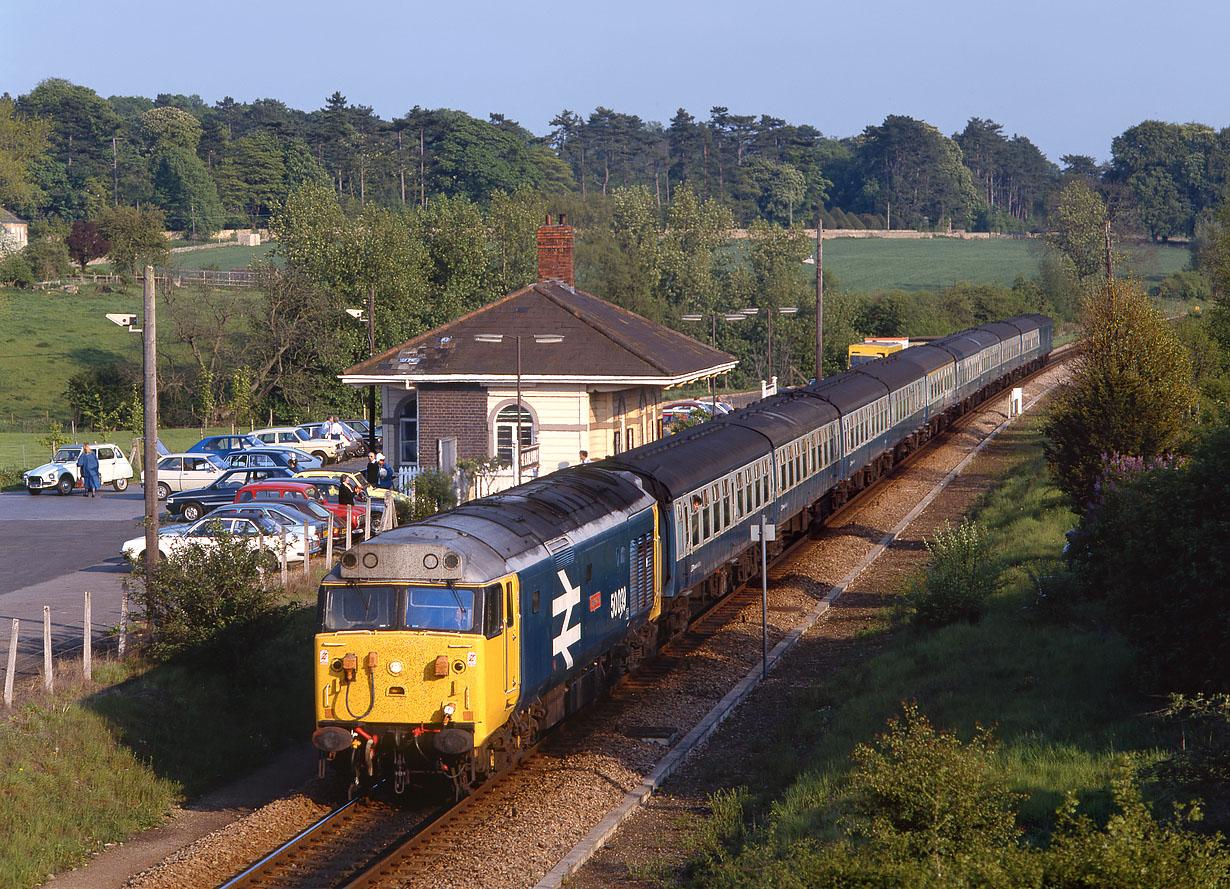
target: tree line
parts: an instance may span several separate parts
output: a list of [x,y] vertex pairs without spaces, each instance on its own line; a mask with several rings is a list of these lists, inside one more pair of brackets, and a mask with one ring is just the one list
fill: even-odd
[[823,220],[828,227],[959,228],[988,231],[1023,230],[1047,225],[1055,196],[1068,178],[1081,177],[1096,187],[1116,214],[1120,228],[1160,239],[1193,235],[1230,181],[1230,133],[1199,124],[1140,123],[1114,139],[1108,165],[1074,154],[1053,163],[1024,135],[1006,133],[1002,124],[973,116],[962,131],[947,136],[925,121],[895,114],[849,138],[828,137],[813,125],[714,106],[704,118],[682,108],[665,124],[600,106],[587,115],[564,108],[541,138],[500,113],[483,120],[459,110],[415,107],[388,121],[336,91],[316,110],[301,111],[271,97],[240,103],[228,97],[209,105],[197,95],[100,96],[91,88],[53,77],[16,98],[0,96],[0,206],[33,221],[62,225],[98,217],[105,207],[158,207],[168,227],[201,237],[228,226],[264,226],[293,189],[304,183],[328,185],[349,208],[424,206],[432,195],[463,196],[485,206],[493,192],[528,187],[545,196],[609,197],[616,187],[646,187],[661,218],[682,187],[729,210],[736,226],[747,227],[756,219],[782,225]]

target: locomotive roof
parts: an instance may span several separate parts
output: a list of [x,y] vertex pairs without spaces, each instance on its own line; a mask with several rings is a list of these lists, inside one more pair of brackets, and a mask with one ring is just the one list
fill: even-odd
[[843,415],[847,414],[887,394],[887,388],[884,383],[870,376],[853,371],[847,371],[839,375],[821,380],[800,390],[827,401]]
[[765,436],[742,426],[715,421],[710,421],[603,460],[598,465],[604,468],[625,469],[644,478],[654,496],[666,501],[671,501],[723,475],[736,466],[744,465],[768,454],[769,446]]
[[747,427],[764,435],[775,448],[794,440],[803,434],[839,418],[839,414],[832,405],[798,389],[791,389],[754,403],[747,407],[716,419],[714,422]]
[[1046,328],[1048,329],[1054,326],[1053,320],[1048,316],[1040,314],[1028,314],[1007,320],[1023,332],[1038,329]]
[[[384,533],[349,550],[338,571],[343,578],[397,578],[402,581],[483,583],[521,566],[550,541],[590,526],[596,529],[617,525],[652,504],[651,498],[631,476],[599,469],[592,465],[563,470]],[[440,565],[448,552],[461,556],[452,577]],[[422,569],[424,557],[437,554],[434,573]],[[371,566],[364,560],[372,555]]]

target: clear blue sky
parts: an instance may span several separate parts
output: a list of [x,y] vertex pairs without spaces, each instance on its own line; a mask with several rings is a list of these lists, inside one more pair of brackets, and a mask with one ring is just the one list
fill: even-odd
[[0,91],[17,96],[47,77],[63,77],[108,95],[198,94],[210,104],[228,94],[240,102],[269,97],[303,110],[319,108],[334,90],[390,119],[414,106],[458,108],[480,118],[501,112],[539,135],[548,132],[550,119],[565,107],[586,116],[599,105],[666,124],[680,106],[701,120],[718,104],[738,114],[771,114],[836,137],[853,135],[891,113],[920,117],[951,136],[972,116],[990,118],[1033,141],[1053,162],[1069,152],[1108,160],[1112,138],[1145,118],[1226,127],[1230,113],[1223,91],[1224,42],[1230,30],[1230,4],[1205,0],[1168,7],[1140,1],[1038,0],[1012,3],[960,0],[864,2],[620,0],[616,2],[443,2],[235,0],[195,3],[142,0],[11,0],[3,17]]

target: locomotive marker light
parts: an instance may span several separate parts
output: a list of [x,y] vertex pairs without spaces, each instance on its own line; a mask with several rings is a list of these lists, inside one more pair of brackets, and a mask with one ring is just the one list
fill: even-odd
[[[506,336],[514,340],[516,344],[516,403],[517,413],[515,438],[513,448],[513,454],[515,465],[515,485],[521,485],[521,428],[522,409],[521,386],[521,347],[522,335],[502,334],[478,334],[474,336],[475,342],[492,343],[502,343]],[[546,344],[555,344],[563,341],[563,335],[553,334],[532,334],[535,343]]]
[[757,541],[761,542],[762,611],[762,635],[763,645],[762,678],[767,679],[768,632],[767,627],[767,542],[776,539],[776,529],[774,523],[766,523],[763,513],[758,525],[752,525],[750,529],[750,538],[753,542]]

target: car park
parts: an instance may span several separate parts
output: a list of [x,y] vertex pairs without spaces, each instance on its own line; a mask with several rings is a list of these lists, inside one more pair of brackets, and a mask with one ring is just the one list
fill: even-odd
[[[160,556],[170,558],[194,546],[211,547],[228,537],[241,538],[251,545],[267,551],[274,560],[280,560],[284,527],[285,533],[287,561],[303,561],[305,552],[319,552],[321,542],[315,538],[306,540],[301,527],[283,526],[267,516],[233,515],[223,511],[205,517],[192,523],[164,527],[159,530],[158,547]],[[143,535],[124,542],[121,551],[126,558],[138,562],[143,561],[147,539]]]
[[[320,469],[323,465],[319,459],[303,451],[293,448],[282,448],[268,448],[250,449],[231,453],[225,459],[229,467],[250,467],[257,468],[278,466],[288,468],[294,471],[308,469]],[[291,466],[290,462],[292,457],[296,460],[297,466]]]
[[309,453],[325,464],[337,462],[344,457],[344,444],[337,441],[310,434],[300,427],[272,427],[255,431],[253,435],[266,446],[294,448]]
[[[30,494],[38,494],[45,490],[56,490],[65,495],[83,485],[77,460],[83,452],[84,444],[62,445],[56,451],[51,461],[23,474],[23,483]],[[103,485],[111,484],[117,492],[125,491],[134,470],[119,446],[103,443],[90,445],[98,459],[100,480]]]
[[194,521],[217,507],[234,502],[236,492],[246,485],[259,481],[276,478],[289,478],[292,474],[288,469],[280,467],[263,468],[232,468],[223,473],[211,484],[198,489],[173,494],[166,499],[166,509],[172,516],[181,516],[188,521]]
[[263,447],[263,443],[249,434],[237,433],[207,436],[188,449],[189,453],[216,453],[225,455],[240,450]]
[[[205,487],[210,484],[229,468],[223,458],[213,453],[181,453],[167,455],[159,459],[157,466],[157,495],[159,500],[164,500],[173,493]],[[143,471],[140,482],[144,485],[145,476]]]

